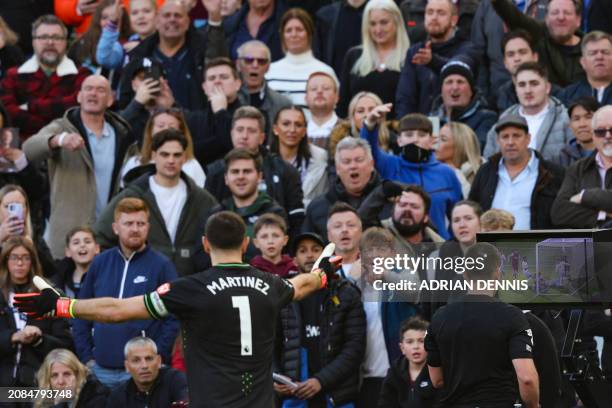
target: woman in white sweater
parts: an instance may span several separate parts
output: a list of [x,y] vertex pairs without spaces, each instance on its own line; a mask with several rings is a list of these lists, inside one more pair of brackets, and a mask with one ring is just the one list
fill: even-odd
[[292,165],[300,172],[304,197],[304,205],[306,208],[312,199],[326,192],[328,187],[327,165],[328,157],[327,152],[323,149],[310,143],[306,135],[307,125],[305,114],[301,108],[295,105],[282,108],[276,115],[273,126],[273,136],[270,146],[270,151],[278,154],[288,163]]
[[285,57],[271,64],[269,70],[266,75],[266,79],[270,88],[289,97],[292,103],[301,107],[305,107],[305,93],[307,80],[313,72],[325,72],[334,78],[339,88],[339,83],[334,71],[330,66],[315,58],[312,52],[312,43],[314,32],[314,24],[307,12],[299,8],[293,8],[284,13],[280,24],[281,44],[285,53]]

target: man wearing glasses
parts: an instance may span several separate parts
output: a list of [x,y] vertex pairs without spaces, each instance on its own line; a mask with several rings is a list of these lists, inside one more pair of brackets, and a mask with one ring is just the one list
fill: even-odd
[[266,115],[266,134],[270,137],[271,126],[277,113],[282,107],[290,105],[291,101],[285,96],[269,88],[265,80],[265,75],[269,70],[271,59],[271,54],[270,50],[266,44],[258,40],[251,40],[241,45],[237,51],[238,58],[237,62],[237,66],[242,78],[242,87],[239,94],[239,97],[243,105],[250,105],[256,107]]
[[67,30],[63,23],[54,15],[45,15],[40,17],[33,23],[32,32],[34,55],[21,66],[9,69],[6,76],[0,84],[0,100],[7,109],[13,126],[20,128],[21,137],[25,140],[35,133],[52,120],[62,116],[67,109],[77,104],[77,94],[83,81],[89,72],[85,67],[78,68],[73,61],[66,56],[67,42]]
[[552,207],[551,214],[553,222],[560,227],[567,228],[592,228],[602,226],[612,221],[612,177],[610,177],[609,170],[612,166],[612,106],[608,105],[596,111],[593,117],[593,137],[596,153],[578,161],[568,168],[564,181]]

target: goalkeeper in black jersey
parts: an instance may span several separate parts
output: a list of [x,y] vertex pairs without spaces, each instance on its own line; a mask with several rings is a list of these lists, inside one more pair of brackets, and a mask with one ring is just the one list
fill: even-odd
[[271,365],[278,311],[292,301],[300,299],[325,286],[328,277],[332,277],[340,259],[324,259],[320,269],[285,280],[242,263],[242,256],[248,245],[243,220],[232,212],[221,212],[209,218],[203,240],[204,248],[211,256],[213,267],[203,272],[181,278],[161,286],[153,293],[125,299],[105,298],[77,300],[62,297],[52,289],[44,289],[40,293],[15,295],[15,304],[22,311],[33,317],[47,316],[68,317],[112,323],[129,320],[154,318],[161,319],[171,313],[181,321],[191,407],[229,408],[274,408],[272,373]]

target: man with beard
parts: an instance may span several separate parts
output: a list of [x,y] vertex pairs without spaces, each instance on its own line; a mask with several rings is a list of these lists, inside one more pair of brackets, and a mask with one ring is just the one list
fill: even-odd
[[612,185],[610,177],[607,177],[608,171],[612,166],[612,106],[607,105],[597,110],[593,116],[593,139],[597,153],[579,160],[570,166],[559,192],[552,207],[551,216],[555,225],[565,228],[596,228],[612,219],[612,196],[610,192]]
[[[79,299],[86,299],[110,296],[124,298],[147,294],[166,282],[177,279],[176,270],[170,260],[152,248],[147,242],[150,227],[149,220],[150,210],[142,199],[126,198],[119,201],[114,211],[113,231],[118,237],[119,245],[103,252],[94,259],[86,275],[79,294]],[[123,349],[125,345],[130,339],[144,334],[155,342],[164,362],[168,364],[179,325],[173,316],[160,321],[151,319],[113,325],[95,323],[84,320],[75,320],[73,328],[76,349],[80,359],[87,364],[100,381],[111,388],[130,378],[130,374],[125,371]]]
[[[263,177],[263,163],[260,155],[244,148],[235,148],[224,157],[224,181],[231,194],[230,197],[224,198],[212,212],[229,211],[234,212],[241,216],[246,226],[246,235],[250,238],[254,237],[253,228],[258,218],[265,213],[274,213],[287,221],[287,215],[284,209],[265,191],[260,191],[258,187]],[[245,262],[249,262],[259,252],[251,241],[244,256]]]
[[[423,243],[440,243],[445,241],[443,237],[438,234],[429,226],[430,218],[429,214],[431,203],[431,198],[422,188],[416,185],[405,185],[389,181],[385,181],[380,187],[376,188],[359,209],[359,214],[367,225],[376,225],[376,215],[385,204],[389,201],[393,202],[392,216],[381,221],[380,225],[391,232],[394,236],[397,250],[408,253],[420,252],[421,247],[426,248],[430,245],[422,246]],[[424,270],[418,273],[423,274]],[[421,278],[426,277],[422,274]]]
[[77,95],[84,80],[90,73],[86,68],[79,68],[66,55],[68,32],[63,23],[55,15],[45,15],[38,18],[32,25],[32,44],[35,54],[21,66],[10,68],[0,84],[0,100],[8,112],[13,126],[20,128],[20,136],[24,141],[52,120],[61,116],[68,108],[77,104]]
[[408,114],[399,121],[400,133],[397,144],[401,146],[401,154],[398,156],[383,152],[378,144],[378,128],[384,116],[390,109],[390,104],[383,104],[373,109],[365,119],[360,136],[371,144],[376,168],[383,178],[409,184],[418,184],[431,196],[431,206],[429,216],[440,235],[446,238],[450,238],[452,232],[446,227],[454,204],[463,198],[461,185],[453,169],[445,164],[438,162],[433,154],[433,144],[432,125],[428,118],[420,114]]
[[315,72],[310,75],[306,84],[305,101],[310,112],[310,116],[307,127],[307,134],[310,142],[322,148],[327,149],[329,145],[329,138],[332,130],[338,122],[339,119],[335,112],[336,106],[339,100],[339,84],[336,78],[332,77],[332,74],[325,72]]
[[397,117],[400,118],[409,113],[419,112],[426,115],[431,110],[433,98],[439,94],[440,84],[440,72],[443,66],[451,59],[463,54],[470,55],[474,52],[472,44],[463,32],[457,28],[459,16],[457,7],[452,0],[429,0],[426,5],[424,22],[427,35],[426,40],[415,44],[408,50],[404,65],[401,72],[396,97],[396,109]]
[[[359,290],[347,279],[339,279],[330,281],[328,287],[299,302],[293,302],[280,311],[280,329],[277,336],[279,346],[275,354],[279,359],[275,364],[280,374],[287,375],[298,383],[296,390],[276,382],[274,386],[278,394],[283,398],[285,406],[306,406],[313,408],[330,406],[329,401],[333,401],[333,405],[348,408],[353,407],[357,397],[359,378],[359,368],[361,364],[365,347],[366,320]],[[295,239],[295,261],[302,274],[311,272],[313,264],[323,251],[324,242],[317,234],[305,233]]]
[[58,259],[64,255],[63,239],[74,225],[92,225],[100,215],[110,199],[118,191],[120,171],[128,148],[134,140],[128,123],[109,109],[113,102],[113,96],[108,79],[98,75],[91,75],[82,82],[77,98],[80,106],[68,109],[62,117],[54,120],[25,142],[23,148],[28,161],[35,163],[46,160],[49,168],[51,212],[49,219],[48,242],[53,256]]
[[293,243],[294,253],[294,261],[298,267],[299,273],[307,273],[311,271],[314,264],[324,249],[325,242],[318,234],[312,233],[302,233],[295,238]]

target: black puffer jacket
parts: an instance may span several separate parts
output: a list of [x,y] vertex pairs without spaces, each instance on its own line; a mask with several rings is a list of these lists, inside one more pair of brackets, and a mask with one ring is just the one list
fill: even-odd
[[[324,292],[319,316],[320,336],[320,371],[313,376],[320,381],[324,393],[329,395],[335,406],[355,401],[358,393],[359,369],[365,352],[366,340],[366,320],[360,293],[356,286],[345,279],[333,283]],[[280,330],[278,331],[274,365],[277,371],[294,379],[300,379],[300,349],[303,329],[299,302],[293,302],[280,311]]]

